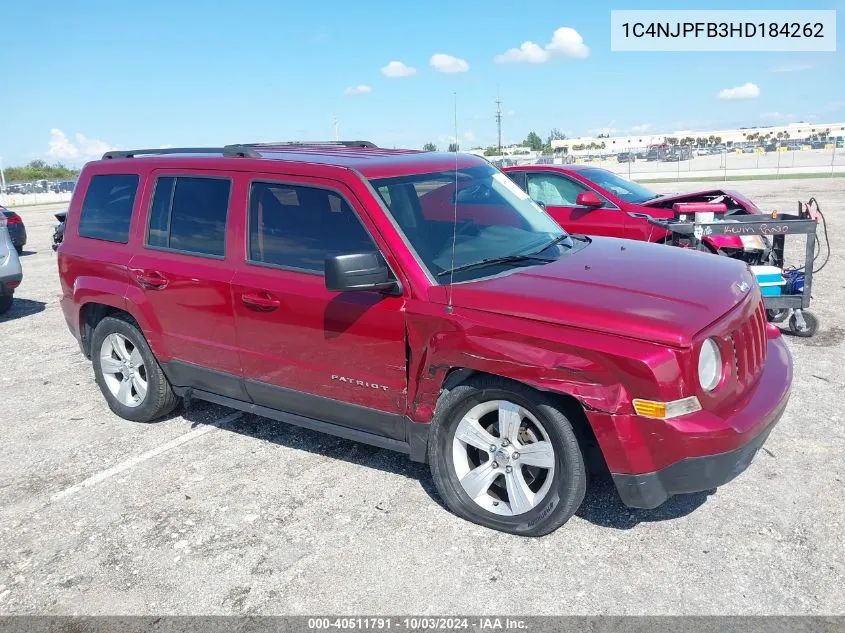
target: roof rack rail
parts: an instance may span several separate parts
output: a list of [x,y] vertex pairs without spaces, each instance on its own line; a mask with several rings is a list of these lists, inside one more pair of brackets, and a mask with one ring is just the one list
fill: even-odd
[[112,150],[105,153],[102,158],[105,159],[130,158],[141,155],[160,155],[183,154],[221,154],[225,156],[248,157],[260,157],[260,154],[250,147],[242,145],[228,145],[221,147],[168,148],[148,149],[122,150]]
[[335,141],[288,141],[270,142],[250,143],[240,144],[236,147],[257,148],[266,147],[289,146],[336,146],[366,148],[378,148],[375,144],[369,141],[361,140],[337,140]]

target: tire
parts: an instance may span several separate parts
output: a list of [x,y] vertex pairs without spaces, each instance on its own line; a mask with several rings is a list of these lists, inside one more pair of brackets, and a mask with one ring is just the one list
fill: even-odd
[[802,310],[802,315],[806,326],[802,328],[799,327],[797,318],[794,313],[790,318],[789,323],[790,331],[797,336],[807,338],[814,336],[818,329],[819,325],[819,320],[814,314],[806,310]]
[[[580,506],[585,495],[587,476],[583,454],[571,423],[549,397],[524,385],[495,377],[473,377],[442,395],[433,420],[428,449],[428,459],[437,490],[449,509],[462,518],[492,529],[523,536],[540,536],[550,533],[565,523]],[[505,449],[499,429],[498,419],[501,411],[519,412],[512,420],[518,420],[519,442],[511,442]],[[525,463],[528,458],[517,451],[540,441],[547,441],[553,450],[552,456],[546,452],[534,453],[531,461],[541,459],[553,467],[537,467]],[[474,426],[464,420],[468,413],[483,411],[491,407],[495,409],[482,415]],[[491,439],[496,442],[482,451],[472,444],[456,439],[456,433],[480,445]],[[471,497],[465,486],[481,480],[480,494]],[[518,490],[526,490],[518,482],[526,485],[530,494],[514,495],[515,502],[511,502],[511,484]],[[527,510],[512,505],[518,502]],[[472,472],[485,474],[473,477]]]
[[7,295],[0,295],[0,315],[4,314],[9,311],[13,303],[13,294],[9,294]]
[[173,392],[169,383],[136,323],[129,316],[113,315],[102,319],[97,325],[92,335],[91,352],[96,381],[111,410],[124,419],[139,422],[152,422],[168,414],[177,406],[179,399]]
[[24,250],[24,246],[22,245],[16,245],[15,248],[17,252],[18,255],[22,255]]

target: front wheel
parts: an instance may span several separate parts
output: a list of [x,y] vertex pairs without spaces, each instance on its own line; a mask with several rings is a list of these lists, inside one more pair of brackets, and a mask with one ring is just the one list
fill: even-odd
[[450,510],[463,518],[493,529],[525,536],[539,536],[552,532],[566,522],[577,510],[584,498],[587,475],[581,448],[569,420],[548,397],[523,385],[502,379],[482,377],[457,386],[442,398],[433,421],[432,436],[429,441],[429,461],[438,491]]

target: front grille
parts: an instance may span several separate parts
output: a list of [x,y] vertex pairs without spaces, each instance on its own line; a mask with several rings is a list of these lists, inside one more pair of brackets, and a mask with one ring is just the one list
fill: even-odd
[[734,354],[734,368],[739,388],[745,387],[754,381],[760,373],[765,362],[767,345],[766,324],[766,315],[764,303],[760,301],[758,307],[747,321],[729,335]]

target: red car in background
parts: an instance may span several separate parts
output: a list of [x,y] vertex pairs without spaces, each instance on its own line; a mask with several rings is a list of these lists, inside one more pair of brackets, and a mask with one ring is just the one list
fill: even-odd
[[[760,210],[750,200],[735,192],[716,189],[676,195],[661,195],[605,169],[584,165],[528,165],[503,169],[530,197],[544,206],[549,214],[567,231],[578,234],[609,236],[654,242],[665,242],[669,236],[668,232],[648,222],[646,215],[659,219],[675,218],[677,214],[673,207],[679,203],[724,204],[723,220],[730,221],[730,216],[737,214],[759,214]],[[709,251],[744,260],[750,264],[763,264],[768,256],[769,244],[762,236],[705,236],[703,242]]]

